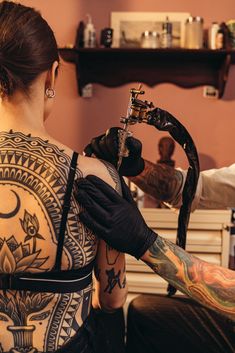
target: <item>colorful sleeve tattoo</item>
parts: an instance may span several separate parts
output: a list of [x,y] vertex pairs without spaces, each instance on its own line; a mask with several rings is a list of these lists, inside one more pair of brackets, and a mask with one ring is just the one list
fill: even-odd
[[184,250],[171,242],[159,236],[142,258],[154,271],[175,287],[195,300],[205,306],[230,317],[233,320],[235,320],[235,272],[226,268],[206,262],[188,253]]

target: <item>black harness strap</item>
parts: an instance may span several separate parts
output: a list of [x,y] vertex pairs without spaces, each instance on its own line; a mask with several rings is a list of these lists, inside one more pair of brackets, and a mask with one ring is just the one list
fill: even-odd
[[65,235],[65,231],[66,227],[68,214],[70,207],[71,195],[76,169],[78,154],[77,152],[74,152],[71,161],[69,173],[68,178],[67,186],[64,198],[63,209],[60,226],[60,229],[58,237],[58,241],[56,258],[54,268],[55,271],[60,271],[61,267],[61,263],[63,248]]
[[76,270],[56,271],[51,271],[40,273],[23,273],[25,272],[11,274],[5,273],[0,275],[0,289],[7,290],[7,289],[18,290],[27,290],[37,292],[67,293],[76,292],[82,290],[88,286],[92,281],[92,272],[94,265],[94,261],[85,266]]

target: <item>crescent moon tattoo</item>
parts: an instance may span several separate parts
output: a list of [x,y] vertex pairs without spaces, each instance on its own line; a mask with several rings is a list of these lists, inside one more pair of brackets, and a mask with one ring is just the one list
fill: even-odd
[[2,218],[7,219],[12,217],[16,215],[18,212],[20,208],[21,203],[20,200],[20,199],[17,193],[13,190],[10,190],[15,194],[17,201],[17,203],[15,208],[12,212],[8,213],[0,213],[0,218]]

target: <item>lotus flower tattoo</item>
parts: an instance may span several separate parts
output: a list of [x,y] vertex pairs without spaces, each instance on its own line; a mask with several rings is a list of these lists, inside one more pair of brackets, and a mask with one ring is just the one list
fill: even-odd
[[27,271],[32,272],[43,272],[48,270],[42,267],[47,260],[49,257],[39,258],[40,250],[32,252],[31,253],[29,244],[18,243],[14,236],[13,236],[7,240],[0,238],[0,273],[10,273]]
[[36,239],[40,239],[44,240],[43,236],[38,233],[39,229],[39,223],[37,218],[35,214],[33,215],[31,215],[26,209],[24,215],[24,220],[20,219],[21,225],[24,231],[27,235],[25,238],[25,242],[26,241],[33,239],[33,245],[32,252],[33,254],[36,250]]

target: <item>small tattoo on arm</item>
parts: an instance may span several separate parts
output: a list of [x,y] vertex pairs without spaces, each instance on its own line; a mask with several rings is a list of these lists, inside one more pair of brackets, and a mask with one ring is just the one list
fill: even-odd
[[120,252],[119,252],[115,249],[111,247],[107,244],[106,245],[106,258],[108,265],[115,265],[120,254]]
[[120,281],[120,277],[121,271],[120,269],[116,275],[113,267],[111,270],[106,270],[106,274],[108,278],[108,283],[105,289],[104,288],[104,292],[109,292],[107,293],[111,294],[115,286],[118,285],[121,290],[122,286]]

